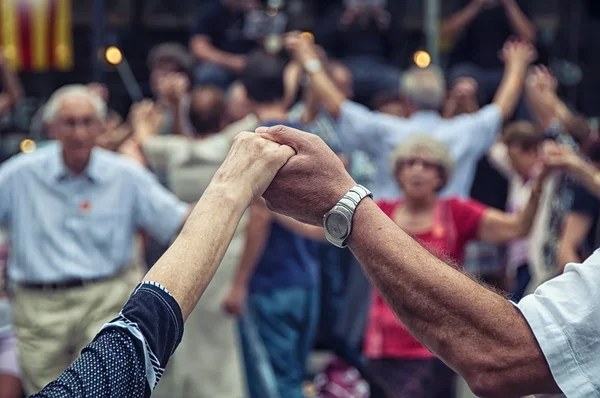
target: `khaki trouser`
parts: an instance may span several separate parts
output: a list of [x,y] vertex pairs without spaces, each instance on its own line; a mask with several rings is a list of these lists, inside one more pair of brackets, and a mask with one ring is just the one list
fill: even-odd
[[38,391],[61,374],[79,355],[81,349],[91,342],[103,324],[109,321],[117,315],[128,298],[135,284],[130,271],[115,278],[81,287],[55,291],[45,291],[21,288],[17,287],[14,298],[14,325],[18,341],[23,383],[28,395]]

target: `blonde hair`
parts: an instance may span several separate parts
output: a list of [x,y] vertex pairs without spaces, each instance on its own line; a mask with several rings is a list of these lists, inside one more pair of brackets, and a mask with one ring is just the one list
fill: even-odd
[[455,160],[448,146],[442,142],[429,136],[423,135],[419,135],[410,138],[400,143],[396,148],[390,158],[390,170],[395,177],[402,162],[411,157],[417,154],[424,154],[432,158],[432,160],[439,164],[440,168],[440,172],[442,179],[440,190],[445,186],[455,167]]

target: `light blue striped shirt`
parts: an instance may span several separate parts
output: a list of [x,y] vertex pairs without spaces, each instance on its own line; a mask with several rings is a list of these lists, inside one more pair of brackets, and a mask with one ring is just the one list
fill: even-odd
[[371,111],[365,107],[347,100],[342,106],[338,124],[340,133],[346,145],[356,150],[362,150],[368,154],[376,169],[371,190],[377,199],[397,200],[401,195],[398,185],[390,170],[390,157],[398,145],[408,138],[419,135],[427,135],[439,140],[448,145],[456,163],[455,169],[441,195],[446,197],[450,196],[469,197],[478,161],[488,150],[494,142],[502,127],[502,117],[499,106],[493,104],[484,107],[477,112],[458,116],[451,119],[443,119],[438,112],[428,111],[421,111],[406,119]]
[[63,165],[60,143],[53,143],[30,154],[21,154],[12,158],[0,167],[0,223],[9,229],[11,243],[9,252],[8,269],[9,279],[16,282],[57,282],[75,278],[89,279],[113,276],[133,261],[133,240],[135,232],[141,229],[149,233],[160,242],[168,243],[180,229],[188,210],[188,205],[180,201],[162,186],[152,174],[131,160],[117,154],[98,148],[94,149],[87,169],[81,175],[75,176]]

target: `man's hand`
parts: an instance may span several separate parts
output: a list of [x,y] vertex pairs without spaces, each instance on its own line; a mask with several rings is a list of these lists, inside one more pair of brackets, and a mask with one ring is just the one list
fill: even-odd
[[134,104],[131,109],[129,116],[129,120],[135,135],[139,138],[143,138],[156,135],[158,131],[159,123],[161,116],[161,112],[157,111],[155,103],[151,100],[146,99]]
[[263,196],[266,200],[268,207],[272,210],[291,217],[308,224],[322,226],[323,216],[356,184],[347,172],[342,162],[318,136],[285,126],[275,126],[269,128],[261,127],[256,130],[258,135],[272,141],[287,145],[297,152],[279,172]]
[[538,65],[530,69],[526,82],[528,90],[536,90],[547,93],[551,93],[556,94],[558,86],[558,82],[551,72],[546,66],[542,65]]
[[537,52],[535,48],[531,43],[522,40],[511,38],[506,41],[501,52],[500,57],[504,62],[507,67],[517,66],[526,68],[534,62],[537,58]]
[[244,286],[232,285],[222,304],[223,311],[229,314],[237,317],[241,317],[244,313],[247,298],[248,294],[247,287]]
[[245,199],[251,204],[263,194],[279,170],[290,160],[294,158],[295,152],[292,146],[278,143],[274,140],[265,139],[258,135],[250,132],[242,132],[235,137],[231,148],[224,162],[213,178],[213,183],[225,186],[227,190],[235,196],[240,196]]

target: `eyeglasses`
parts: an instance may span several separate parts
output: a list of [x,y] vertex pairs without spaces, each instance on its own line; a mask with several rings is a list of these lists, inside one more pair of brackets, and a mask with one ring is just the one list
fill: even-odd
[[56,121],[62,128],[72,130],[76,129],[78,126],[85,129],[89,129],[98,128],[100,125],[100,121],[96,118],[87,117],[89,118],[83,118],[79,119],[75,118],[69,118],[59,119]]
[[430,161],[421,158],[415,157],[410,158],[404,159],[400,161],[400,166],[402,167],[406,166],[409,167],[413,167],[417,165],[421,165],[424,169],[434,170],[432,169],[441,169],[442,167],[439,163]]

